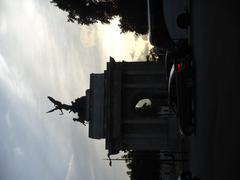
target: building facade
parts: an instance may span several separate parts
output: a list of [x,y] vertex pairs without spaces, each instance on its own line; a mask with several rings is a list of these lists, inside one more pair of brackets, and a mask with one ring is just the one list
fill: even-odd
[[110,58],[110,62],[107,63],[107,69],[101,74],[90,74],[90,87],[86,92],[86,119],[89,123],[89,137],[95,139],[105,139],[106,143],[106,148],[109,152],[109,155],[116,154],[120,151],[129,150],[154,150],[175,151],[179,150],[181,138],[179,135],[177,126],[176,117],[170,111],[168,107],[167,80],[163,62],[117,62],[112,58]]

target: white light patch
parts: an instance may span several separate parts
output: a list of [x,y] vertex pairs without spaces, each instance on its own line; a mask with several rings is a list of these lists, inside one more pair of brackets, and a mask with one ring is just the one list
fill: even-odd
[[24,152],[21,148],[17,146],[18,147],[14,147],[13,150],[14,155],[18,158],[24,156]]
[[80,34],[80,40],[83,46],[87,48],[92,47],[96,44],[96,26],[92,25],[90,26],[85,26],[81,27]]
[[23,7],[25,10],[25,14],[28,18],[32,18],[36,13],[36,9],[34,5],[32,0],[27,0],[29,1],[26,0],[21,3],[23,3]]
[[116,19],[112,21],[110,25],[99,25],[99,30],[100,30],[99,34],[99,38],[101,39],[103,51],[110,56],[112,56],[117,59],[120,57],[121,57],[121,52],[123,52],[123,48],[124,46],[122,38],[120,35],[120,29],[118,26],[119,21],[120,20]]
[[141,59],[142,61],[142,56],[146,56],[148,54],[143,54],[143,52],[147,52],[149,48],[149,46],[148,48],[149,43],[145,38],[144,36],[140,36],[136,38],[136,36],[132,33],[121,33],[121,30],[118,25],[119,23],[119,18],[115,18],[111,23],[110,25],[98,25],[99,31],[99,37],[102,43],[103,52],[109,56],[113,56],[115,60],[120,61],[124,60],[125,61],[130,61],[134,60],[135,61]]
[[10,91],[16,95],[21,99],[25,99],[23,100],[26,101],[34,105],[33,96],[32,98],[32,93],[31,89],[27,87],[25,82],[24,81],[21,77],[21,74],[19,74],[16,68],[9,68],[9,67],[6,62],[4,57],[0,54],[0,79],[6,86]]
[[7,24],[6,19],[2,18],[1,20],[0,18],[0,34],[5,34],[7,31]]
[[10,114],[9,110],[6,114],[5,118],[7,123],[8,128],[11,130],[12,128],[12,123],[10,119]]
[[69,161],[67,173],[65,179],[66,180],[70,180],[71,178],[71,176],[73,172],[74,158],[74,156],[73,153]]
[[1,74],[0,78],[4,78],[3,77],[5,73],[8,74],[10,72],[8,66],[5,61],[3,56],[0,54],[0,74],[1,72],[0,76]]

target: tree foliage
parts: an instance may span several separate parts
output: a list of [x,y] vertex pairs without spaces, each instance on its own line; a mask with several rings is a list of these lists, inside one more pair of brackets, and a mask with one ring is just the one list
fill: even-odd
[[124,158],[126,162],[126,165],[129,170],[128,173],[131,179],[140,180],[149,180],[147,179],[155,180],[159,180],[160,176],[159,172],[160,168],[160,162],[158,156],[158,152],[154,151],[129,151],[128,153],[122,156],[122,158]]
[[51,2],[53,3],[61,9],[67,12],[68,12],[68,21],[80,23],[79,24],[89,25],[95,23],[99,21],[107,24],[116,16],[118,11],[117,8],[116,3],[113,1],[94,1],[88,0],[90,1],[82,0],[52,0]]
[[146,34],[148,30],[147,23],[147,9],[145,0],[130,0],[132,1],[124,0],[67,0],[52,0],[51,2],[61,9],[68,13],[68,21],[72,22],[76,22],[82,25],[89,25],[95,23],[100,22],[104,24],[109,24],[111,20],[118,16],[120,18],[120,22],[119,26],[123,33],[128,32],[134,32],[138,35],[139,34]]
[[128,32],[135,32],[137,35],[142,34],[142,35],[147,34],[148,30],[147,13],[147,1],[145,0],[133,0],[129,1],[123,0],[119,0],[119,4],[118,2],[119,8],[119,12],[120,22],[119,26],[121,29],[123,33]]

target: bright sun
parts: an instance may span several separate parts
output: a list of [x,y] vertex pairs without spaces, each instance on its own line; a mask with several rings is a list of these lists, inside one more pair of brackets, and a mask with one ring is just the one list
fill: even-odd
[[129,33],[121,34],[121,31],[118,25],[119,23],[119,18],[115,18],[111,23],[110,25],[99,25],[99,35],[102,41],[103,50],[110,56],[114,57],[117,61],[121,61],[124,60],[126,61],[131,60],[138,60],[135,58],[137,58],[141,55],[143,51],[147,51],[145,49],[149,47],[149,42],[140,37],[136,38],[133,33]]

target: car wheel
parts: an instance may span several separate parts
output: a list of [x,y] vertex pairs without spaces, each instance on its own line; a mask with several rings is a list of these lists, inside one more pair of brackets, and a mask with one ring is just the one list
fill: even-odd
[[180,176],[181,178],[181,180],[191,180],[192,176],[192,173],[189,171],[185,171],[183,172],[182,172]]
[[179,27],[179,28],[183,29],[187,29],[190,24],[190,17],[189,13],[184,13],[180,14],[177,18],[177,24]]
[[194,126],[192,125],[188,125],[184,130],[184,135],[187,136],[191,136],[193,134],[194,130]]

